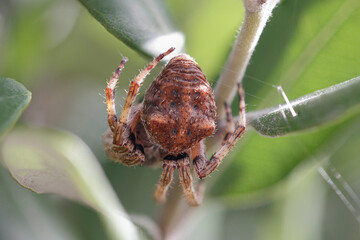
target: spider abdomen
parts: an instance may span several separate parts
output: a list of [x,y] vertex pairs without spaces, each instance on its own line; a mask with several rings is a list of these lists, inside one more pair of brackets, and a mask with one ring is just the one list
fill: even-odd
[[216,108],[211,87],[204,74],[195,61],[190,57],[186,55],[178,55],[169,61],[163,70],[149,88],[146,93],[144,101],[141,119],[149,136],[152,141],[171,153],[177,154],[185,151],[189,149],[198,142],[212,134],[215,129]]

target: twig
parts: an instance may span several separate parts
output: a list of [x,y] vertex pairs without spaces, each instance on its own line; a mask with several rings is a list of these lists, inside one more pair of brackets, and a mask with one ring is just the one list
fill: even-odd
[[[280,0],[244,0],[245,10],[245,19],[229,57],[224,71],[221,75],[215,88],[215,100],[218,107],[218,118],[221,119],[225,117],[224,101],[231,103],[236,91],[236,84],[242,81],[247,66],[264,27],[270,16],[273,9]],[[159,225],[160,225],[164,239],[171,234],[177,221],[181,220],[178,218],[186,218],[186,213],[189,207],[185,206],[184,201],[180,201],[182,193],[180,187],[175,187],[171,193],[171,195],[164,207]]]
[[185,213],[188,207],[185,202],[182,198],[182,189],[179,183],[177,181],[174,185],[174,188],[170,189],[169,194],[167,201],[162,210],[162,213],[160,217],[159,223],[162,234],[162,239],[167,239],[167,237],[172,231],[177,222]]
[[223,119],[225,116],[224,102],[231,103],[236,93],[236,84],[242,81],[248,64],[251,57],[257,44],[261,34],[274,8],[280,0],[244,0],[245,12],[245,18],[240,31],[234,44],[227,62],[215,88],[215,98],[218,115],[218,119]]

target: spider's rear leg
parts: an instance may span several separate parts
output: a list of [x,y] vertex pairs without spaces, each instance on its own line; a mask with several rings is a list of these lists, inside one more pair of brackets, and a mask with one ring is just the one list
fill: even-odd
[[136,146],[130,148],[125,145],[121,145],[121,146],[113,144],[113,139],[112,132],[109,130],[105,135],[103,139],[104,139],[105,147],[105,151],[108,157],[112,160],[116,162],[122,163],[123,165],[130,166],[134,166],[139,164],[143,164],[145,161],[145,157],[143,151],[142,153],[142,149]]
[[131,132],[131,128],[137,124],[140,119],[140,113],[134,118],[131,116],[132,112],[132,106],[141,85],[145,78],[156,65],[166,56],[172,52],[175,48],[170,48],[169,50],[161,54],[157,57],[143,70],[131,81],[123,109],[118,121],[117,123],[114,99],[114,90],[120,74],[124,66],[127,59],[123,60],[111,79],[108,84],[106,91],[108,114],[108,120],[109,126],[113,134],[113,139],[112,143],[106,143],[106,150],[109,157],[115,161],[121,162],[126,165],[136,165],[145,162],[145,157],[142,149],[137,147],[133,138],[134,136]]
[[132,155],[136,155],[137,158],[141,157],[141,162],[144,162],[145,158],[143,152],[142,154],[141,149],[137,149],[134,143],[133,139],[131,139],[132,135],[130,129],[137,125],[140,120],[140,113],[134,118],[131,117],[132,111],[132,107],[141,85],[145,78],[150,72],[162,59],[173,51],[174,51],[174,48],[170,48],[169,50],[161,54],[157,57],[143,70],[131,81],[123,109],[117,124],[115,128],[114,133],[113,143],[120,147],[116,149],[122,154],[123,148],[125,147],[129,155],[125,155],[127,159],[132,159]]
[[[105,134],[103,139],[105,144],[105,151],[110,159],[116,162],[121,162],[122,164],[131,166],[139,164],[144,161],[144,155],[140,150],[135,148],[134,144],[128,141],[123,141],[127,144],[115,144],[113,135],[117,135],[116,131],[117,127],[117,119],[115,105],[115,88],[120,75],[127,61],[127,58],[124,58],[118,67],[113,74],[112,78],[108,82],[106,90],[106,99],[108,115],[108,123],[110,130]],[[129,138],[131,134],[130,129],[126,129],[126,134],[123,136]]]
[[[123,164],[128,166],[132,166],[144,163],[145,159],[144,150],[141,145],[136,145],[136,140],[134,134],[133,134],[135,126],[140,122],[141,109],[141,105],[137,106],[139,107],[134,107],[130,115],[129,120],[129,124],[122,128],[116,128],[115,133],[109,130],[104,137],[105,146],[105,150],[109,158],[116,162],[119,162]],[[120,129],[124,131],[123,133],[116,132]]]
[[120,64],[113,74],[112,78],[108,82],[106,90],[105,89],[106,95],[106,99],[108,115],[108,123],[110,128],[112,132],[114,132],[117,124],[117,119],[114,98],[115,100],[115,88],[120,75],[128,59],[124,58],[121,62]]
[[245,109],[244,92],[241,84],[238,84],[238,92],[240,100],[239,103],[239,119],[235,128],[235,129],[229,137],[227,137],[218,149],[212,156],[208,162],[205,157],[205,153],[197,155],[194,160],[194,168],[196,172],[201,179],[206,177],[216,169],[223,159],[234,145],[238,139],[242,136],[245,131],[246,120],[245,113]]
[[165,201],[166,197],[166,193],[171,182],[173,178],[173,173],[175,169],[179,169],[179,174],[180,182],[183,188],[184,193],[188,201],[190,206],[196,206],[200,205],[202,201],[202,197],[204,190],[204,184],[200,189],[200,193],[196,193],[193,186],[193,182],[190,169],[190,159],[188,154],[184,153],[177,156],[178,157],[171,156],[167,159],[163,159],[163,171],[156,190],[154,196],[157,202],[161,202]]
[[141,85],[145,78],[150,72],[164,57],[168,55],[176,49],[174,48],[170,48],[165,52],[161,54],[148,64],[148,66],[144,69],[131,81],[123,109],[120,117],[118,122],[120,126],[127,124],[131,108],[134,101],[139,90]]

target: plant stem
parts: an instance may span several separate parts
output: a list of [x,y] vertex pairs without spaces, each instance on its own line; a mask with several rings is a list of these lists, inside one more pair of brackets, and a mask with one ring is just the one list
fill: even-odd
[[166,239],[168,235],[170,235],[174,227],[179,220],[184,214],[188,208],[187,204],[183,201],[182,196],[182,189],[179,183],[175,182],[174,186],[169,192],[169,196],[165,205],[162,211],[162,215],[161,215],[159,220],[159,224],[162,234],[162,239]]
[[[237,88],[236,86],[237,82],[241,82],[245,73],[246,68],[264,27],[270,16],[273,9],[280,0],[244,0],[245,10],[245,18],[241,29],[235,42],[231,53],[229,57],[224,71],[221,75],[215,88],[215,99],[218,111],[218,118],[223,119],[225,115],[224,102],[231,103],[235,94]],[[180,201],[182,192],[180,187],[176,186],[171,192],[171,195],[164,207],[159,224],[164,238],[170,235],[180,218],[185,217],[186,213],[189,208],[188,206],[184,205],[184,201]]]
[[280,0],[244,0],[245,12],[245,17],[241,29],[233,46],[232,50],[222,73],[218,81],[214,90],[215,94],[215,100],[217,108],[218,119],[224,119],[225,115],[224,102],[231,103],[236,93],[236,85],[238,82],[242,82],[247,66],[257,44],[261,34],[274,8]]

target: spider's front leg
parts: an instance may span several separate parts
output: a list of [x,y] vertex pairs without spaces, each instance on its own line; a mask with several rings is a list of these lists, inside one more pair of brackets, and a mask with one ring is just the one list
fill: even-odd
[[154,197],[157,202],[164,202],[166,199],[166,194],[169,186],[173,179],[173,173],[176,168],[177,168],[177,163],[175,162],[177,161],[164,159],[162,167],[163,169],[161,177],[157,186],[157,188],[155,192]]
[[205,188],[205,185],[200,183],[198,192],[196,192],[193,186],[192,173],[191,175],[190,164],[190,159],[187,155],[183,158],[178,160],[177,162],[179,173],[180,182],[183,188],[184,194],[188,201],[190,206],[198,206],[201,204],[204,193]]
[[123,109],[118,122],[117,120],[115,108],[114,95],[115,88],[121,72],[127,60],[124,58],[108,83],[106,90],[106,94],[109,126],[113,136],[113,141],[109,143],[105,135],[105,142],[106,146],[105,149],[108,155],[112,160],[117,161],[129,166],[140,164],[146,160],[142,149],[135,145],[134,135],[130,130],[135,127],[140,120],[141,111],[132,111],[136,113],[131,113],[132,107],[141,85],[145,78],[156,65],[166,56],[172,52],[175,48],[170,48],[169,50],[161,54],[157,57],[143,70],[131,81]]
[[158,185],[154,195],[156,201],[160,202],[164,202],[166,198],[166,193],[171,182],[173,178],[173,173],[175,169],[178,169],[179,173],[180,182],[183,188],[184,194],[188,201],[190,206],[197,206],[201,204],[203,194],[204,186],[200,187],[200,190],[197,194],[193,186],[193,182],[190,167],[190,159],[188,153],[184,153],[179,155],[175,158],[170,160],[165,158],[163,161],[163,169],[161,177]]
[[[200,179],[204,178],[214,171],[218,166],[230,150],[235,144],[238,139],[242,136],[245,131],[246,120],[245,113],[245,107],[244,92],[241,84],[238,84],[238,92],[240,100],[239,105],[240,110],[239,111],[239,119],[234,131],[230,135],[228,131],[225,135],[224,141],[218,149],[212,156],[208,162],[206,158],[204,150],[200,152],[196,155],[194,155],[194,168],[196,172]],[[231,118],[231,114],[230,109],[227,105],[227,131],[232,128]],[[203,144],[201,141],[199,144]]]

